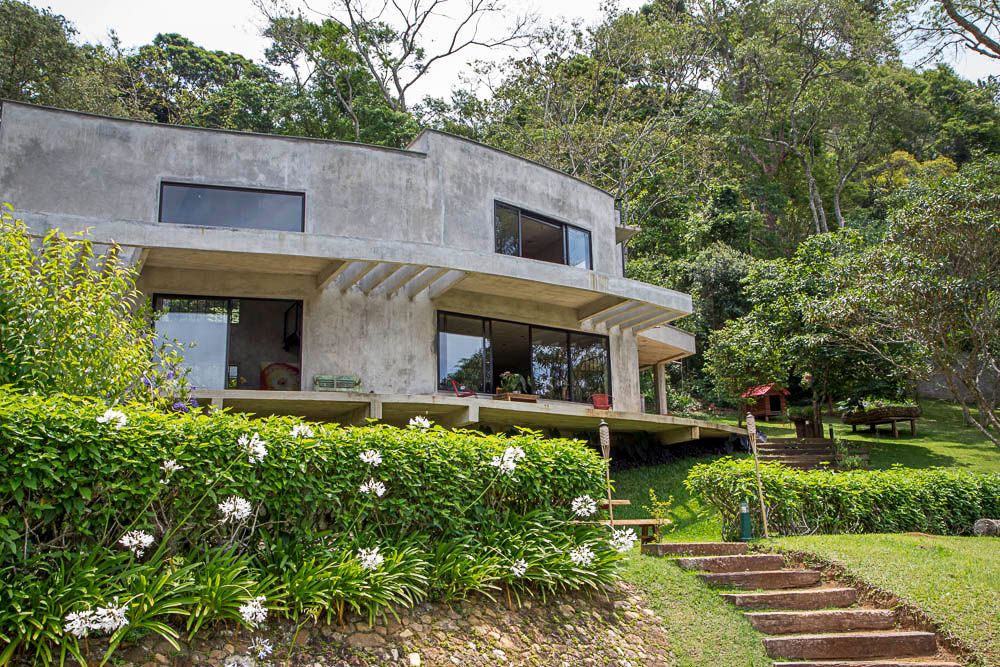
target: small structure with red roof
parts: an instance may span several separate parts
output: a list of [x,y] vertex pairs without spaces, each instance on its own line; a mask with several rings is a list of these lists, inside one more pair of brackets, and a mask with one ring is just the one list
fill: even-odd
[[763,417],[765,421],[769,421],[769,416],[779,416],[785,413],[786,405],[786,397],[790,394],[788,390],[771,383],[750,388],[741,397],[745,399],[754,399],[746,402],[745,409],[757,418]]

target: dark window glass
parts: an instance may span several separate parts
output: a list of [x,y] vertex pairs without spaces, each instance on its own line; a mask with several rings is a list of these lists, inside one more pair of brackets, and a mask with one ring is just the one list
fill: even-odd
[[588,269],[592,268],[590,233],[587,231],[572,227],[566,227],[568,264],[575,267]]
[[184,366],[190,370],[188,380],[193,389],[249,389],[298,390],[300,386],[300,340],[287,334],[289,325],[296,331],[301,330],[301,302],[284,300],[157,296],[154,307],[161,313],[154,326],[162,340],[177,340],[184,345]]
[[209,226],[230,227],[298,232],[303,231],[304,194],[181,184],[165,183],[161,187],[160,222]]
[[569,388],[567,340],[567,333],[563,331],[532,327],[531,354],[533,393],[546,398],[561,400],[571,400]]
[[592,269],[591,242],[590,232],[523,211],[514,207],[495,203],[495,249],[498,253],[569,265],[581,268]]
[[609,361],[606,340],[600,336],[570,332],[570,356],[573,382],[572,395],[572,400],[580,402],[587,402],[593,394],[610,394]]
[[530,378],[532,374],[531,363],[530,330],[528,325],[503,321],[490,321],[491,337],[492,363],[493,371],[491,375],[494,389],[498,389],[501,385],[500,375],[505,372],[517,373],[525,378]]
[[519,233],[518,210],[497,204],[495,212],[495,249],[497,253],[509,255],[519,255],[520,251],[519,244]]
[[467,317],[440,313],[439,320],[438,348],[439,356],[439,387],[443,390],[453,390],[451,380],[473,391],[485,391],[484,380],[485,356],[489,349],[485,346],[484,322],[481,318]]

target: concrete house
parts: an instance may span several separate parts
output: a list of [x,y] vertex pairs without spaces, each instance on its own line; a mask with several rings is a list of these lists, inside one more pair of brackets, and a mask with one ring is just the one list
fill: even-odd
[[[694,337],[668,324],[691,313],[691,296],[623,277],[623,245],[634,231],[621,225],[613,196],[581,181],[517,156],[445,133],[424,131],[404,150],[342,142],[161,125],[5,102],[0,119],[0,196],[37,234],[54,227],[71,234],[86,229],[96,243],[120,245],[121,255],[140,269],[139,287],[163,314],[156,324],[164,336],[195,344],[185,355],[196,396],[211,403],[260,414],[288,414],[344,422],[374,418],[398,425],[419,414],[446,425],[530,426],[570,433],[595,427],[602,417],[616,430],[649,431],[666,443],[737,431],[730,427],[665,415],[664,364],[694,353]],[[501,374],[510,371],[529,377],[536,404],[495,400]],[[660,395],[658,414],[644,414],[639,370],[653,367]],[[610,395],[610,410],[595,409],[593,396]],[[326,391],[336,382],[351,391]]]

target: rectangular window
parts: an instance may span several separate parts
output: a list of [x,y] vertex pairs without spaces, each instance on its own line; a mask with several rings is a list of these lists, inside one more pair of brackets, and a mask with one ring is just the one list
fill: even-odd
[[495,251],[498,253],[563,264],[586,269],[592,269],[591,236],[589,231],[556,221],[497,202],[495,206]]
[[191,370],[187,378],[194,389],[224,389],[298,390],[300,386],[301,352],[301,302],[287,300],[173,296],[158,295],[154,299],[154,306],[159,315],[155,327],[161,340],[176,340],[183,345],[184,366]]
[[161,186],[159,222],[204,226],[241,228],[300,232],[304,231],[304,193],[297,193],[163,182]]
[[479,392],[493,393],[501,386],[501,375],[506,372],[518,373],[530,381],[529,392],[545,398],[589,403],[592,394],[610,394],[610,362],[608,342],[606,337],[520,323],[441,312],[438,317],[439,388],[445,391],[453,391],[452,379],[461,388]]

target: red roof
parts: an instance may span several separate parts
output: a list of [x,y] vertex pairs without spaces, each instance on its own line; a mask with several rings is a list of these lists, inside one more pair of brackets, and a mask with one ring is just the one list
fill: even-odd
[[[741,396],[745,398],[762,396],[768,394],[774,386],[774,382],[770,384],[760,385],[749,389]],[[788,396],[791,393],[786,389],[780,388],[780,392]]]

